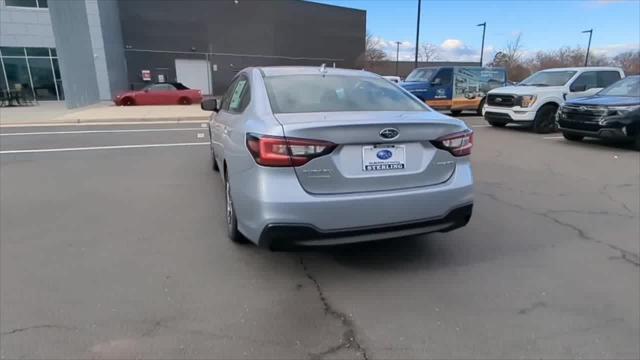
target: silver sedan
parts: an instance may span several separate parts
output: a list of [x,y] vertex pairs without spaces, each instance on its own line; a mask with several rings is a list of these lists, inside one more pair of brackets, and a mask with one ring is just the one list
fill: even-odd
[[249,241],[272,249],[298,245],[308,246],[341,244],[435,232],[446,232],[466,225],[471,217],[473,200],[473,178],[469,157],[473,143],[473,133],[463,122],[433,111],[410,93],[374,74],[363,71],[322,67],[277,67],[247,68],[237,74],[221,101],[205,100],[202,104],[203,109],[213,111],[209,124],[213,169],[219,171],[225,184],[228,236],[234,242]]

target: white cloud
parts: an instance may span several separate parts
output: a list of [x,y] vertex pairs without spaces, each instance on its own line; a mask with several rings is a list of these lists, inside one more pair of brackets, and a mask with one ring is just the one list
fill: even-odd
[[609,57],[613,57],[621,53],[629,51],[640,51],[640,42],[635,44],[615,44],[607,45],[603,47],[595,47],[591,49],[592,53],[599,55],[604,55]]
[[[480,52],[479,48],[472,48],[464,44],[461,40],[455,39],[447,39],[439,45],[434,45],[437,50],[437,57],[435,61],[479,61],[480,56]],[[398,56],[401,61],[410,61],[414,60],[415,52],[415,47],[413,42],[405,40],[400,42]],[[389,60],[396,60],[397,43],[394,41],[378,38],[379,42],[379,48],[387,53]],[[487,46],[485,49],[485,59],[490,59],[493,52],[493,46]]]
[[441,48],[449,50],[450,49],[459,49],[464,47],[464,45],[462,41],[457,39],[447,39],[441,44]]

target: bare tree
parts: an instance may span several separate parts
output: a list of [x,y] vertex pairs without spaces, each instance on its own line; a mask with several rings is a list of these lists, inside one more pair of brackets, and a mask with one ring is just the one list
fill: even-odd
[[529,75],[532,71],[522,62],[523,53],[522,34],[518,34],[518,36],[513,40],[507,43],[506,47],[495,55],[494,60],[488,65],[492,67],[502,67],[506,69],[510,80],[515,81],[520,81]]
[[521,40],[522,39],[522,35],[520,32],[514,40],[508,42],[506,47],[503,52],[505,56],[505,61],[509,64],[514,64],[519,63],[521,59],[523,54],[522,52],[523,48]]
[[364,58],[366,65],[370,65],[375,62],[381,61],[386,59],[387,57],[386,53],[381,49],[382,43],[380,39],[376,37],[367,30],[365,41],[365,51]]
[[436,60],[438,56],[438,47],[430,43],[425,43],[420,45],[419,52],[419,60],[423,62],[428,62]]
[[635,51],[629,51],[619,54],[613,58],[613,63],[623,69],[627,75],[640,74],[640,50]]

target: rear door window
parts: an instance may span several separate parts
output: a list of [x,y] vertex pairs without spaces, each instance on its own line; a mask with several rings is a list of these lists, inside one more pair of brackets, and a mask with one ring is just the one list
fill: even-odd
[[221,109],[222,110],[228,111],[230,102],[231,96],[239,78],[235,78],[237,79],[234,79],[229,87],[225,93],[222,100]]
[[231,95],[229,103],[229,111],[237,113],[242,112],[247,103],[243,99],[248,92],[249,85],[248,81],[246,77],[242,76],[239,79]]
[[603,88],[607,87],[610,85],[621,79],[621,76],[619,72],[615,71],[603,71],[598,73],[598,86],[596,87]]

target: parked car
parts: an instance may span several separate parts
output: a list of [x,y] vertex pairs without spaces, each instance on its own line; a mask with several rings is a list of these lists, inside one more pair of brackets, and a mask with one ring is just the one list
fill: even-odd
[[613,67],[578,67],[576,68],[559,68],[543,70],[533,74],[516,85],[491,90],[488,94],[486,104],[483,110],[485,120],[492,126],[502,127],[509,123],[516,123],[531,126],[536,133],[548,133],[556,130],[555,115],[558,109],[566,100],[593,95],[599,91],[624,77],[624,73],[621,69]]
[[500,68],[460,67],[437,67],[433,68],[417,68],[412,71],[401,85],[421,100],[427,103],[430,107],[440,110],[450,110],[455,117],[465,110],[471,110],[480,115],[485,101],[485,95],[489,90],[506,85],[507,78],[505,70]]
[[585,137],[592,137],[629,142],[633,142],[636,149],[640,151],[640,75],[625,78],[604,89],[593,96],[567,101],[560,109],[558,113],[558,125],[565,138],[572,141],[580,141]]
[[114,103],[119,106],[144,105],[171,105],[175,104],[186,105],[202,102],[202,95],[200,90],[190,89],[177,81],[173,83],[161,83],[148,85],[144,89],[137,91],[128,91],[118,95],[114,98]]
[[247,240],[272,249],[294,244],[310,246],[351,243],[432,232],[446,232],[464,226],[471,218],[473,198],[473,180],[469,156],[472,148],[472,131],[461,121],[433,111],[409,93],[374,74],[364,71],[317,67],[264,67],[245,69],[237,74],[218,107],[216,99],[207,99],[202,104],[203,109],[217,112],[209,122],[213,170],[219,171],[225,184],[226,217],[229,239],[238,242]]
[[398,84],[401,82],[401,78],[398,76],[381,76],[391,82]]

